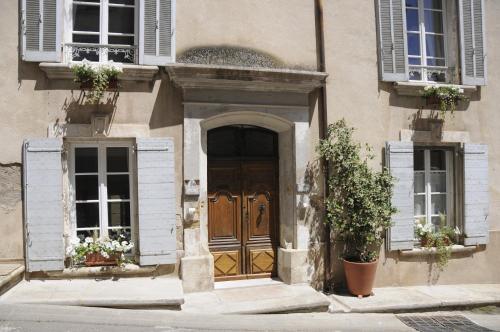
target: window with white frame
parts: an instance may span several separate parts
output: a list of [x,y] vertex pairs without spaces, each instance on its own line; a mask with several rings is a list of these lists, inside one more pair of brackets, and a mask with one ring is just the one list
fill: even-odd
[[414,148],[414,216],[416,220],[423,224],[430,224],[433,231],[437,231],[441,227],[446,226],[450,226],[454,227],[453,220],[453,153],[452,149],[434,148]]
[[115,238],[122,233],[128,240],[132,240],[132,221],[133,217],[132,208],[132,168],[131,157],[132,149],[130,144],[109,143],[107,144],[76,144],[72,146],[72,178],[74,201],[74,228],[78,237],[96,236],[102,238]]
[[445,82],[447,65],[446,61],[445,12],[445,1],[439,0],[406,0],[406,15],[408,54],[409,76],[410,80],[422,81]]
[[72,61],[80,61],[84,59],[89,61],[104,62],[111,60],[115,62],[130,63],[135,62],[137,40],[136,29],[136,0],[74,0],[72,10],[72,24],[73,28],[72,33],[72,41],[70,53]]

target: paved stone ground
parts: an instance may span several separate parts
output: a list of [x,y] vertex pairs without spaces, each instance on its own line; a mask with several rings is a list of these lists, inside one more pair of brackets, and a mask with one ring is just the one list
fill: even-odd
[[193,313],[234,314],[247,314],[270,313],[311,311],[326,312],[330,303],[329,299],[321,293],[316,291],[308,285],[287,285],[281,282],[269,280],[256,282],[248,279],[248,281],[237,282],[217,283],[214,291],[209,292],[191,293],[185,294],[185,303],[182,307],[182,311]]
[[468,284],[466,285],[415,286],[411,287],[396,287],[374,288],[374,296],[365,297],[360,299],[348,294],[343,294],[329,295],[332,302],[329,312],[357,312],[361,313],[378,312],[398,312],[413,311],[436,310],[444,310],[447,308],[465,308],[478,306],[495,305],[500,304],[500,284]]
[[48,304],[57,305],[123,307],[171,307],[179,309],[184,300],[181,281],[177,278],[124,278],[116,280],[111,279],[99,280],[88,279],[56,280],[39,280],[23,281],[0,297],[0,303]]

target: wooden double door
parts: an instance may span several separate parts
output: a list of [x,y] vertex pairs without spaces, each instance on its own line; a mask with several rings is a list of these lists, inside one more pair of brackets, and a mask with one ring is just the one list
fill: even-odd
[[208,160],[208,207],[209,247],[214,259],[214,273],[216,280],[222,280],[271,276],[276,274],[276,251],[278,235],[278,172],[277,159],[257,160]]

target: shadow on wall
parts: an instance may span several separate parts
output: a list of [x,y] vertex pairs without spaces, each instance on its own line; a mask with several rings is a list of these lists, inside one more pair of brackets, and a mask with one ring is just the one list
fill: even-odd
[[160,85],[149,122],[150,129],[156,129],[182,125],[184,117],[182,106],[182,91],[175,87],[173,83],[163,69],[160,69],[161,71],[160,75],[161,79]]

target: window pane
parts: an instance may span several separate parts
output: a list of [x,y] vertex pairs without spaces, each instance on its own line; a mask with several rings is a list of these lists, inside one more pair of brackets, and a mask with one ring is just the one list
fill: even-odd
[[129,199],[129,175],[107,175],[107,183],[108,199]]
[[109,3],[112,4],[119,4],[130,5],[134,5],[134,0],[109,0]]
[[[130,242],[131,240],[131,233],[130,228],[121,228],[119,229],[109,229],[108,231],[108,235],[110,239],[122,241],[125,240]],[[124,236],[124,238],[119,236],[122,235]]]
[[[134,49],[122,49],[120,50],[110,50],[108,53],[108,60],[111,60],[115,62],[128,63],[134,63]],[[134,45],[134,37],[118,36],[109,36],[108,39],[109,44],[118,45]]]
[[425,193],[425,173],[423,172],[415,172],[414,175],[414,193]]
[[[134,45],[134,37],[124,36],[109,36],[108,39],[109,44],[116,45]],[[111,51],[110,55],[112,53]]]
[[425,31],[428,32],[439,33],[443,33],[443,25],[442,12],[433,11],[425,10],[424,15],[424,19]]
[[76,208],[77,228],[99,227],[99,203],[76,203]]
[[109,10],[109,21],[108,26],[109,32],[120,33],[129,33],[134,34],[134,8],[110,7]]
[[96,200],[99,198],[98,193],[98,175],[75,175],[75,182],[76,200]]
[[445,59],[438,59],[428,58],[427,61],[427,65],[432,66],[445,66]]
[[406,0],[406,6],[409,7],[418,7],[418,0]]
[[446,75],[444,72],[440,72],[429,70],[427,72],[427,78],[429,81],[440,82],[445,82],[446,80]]
[[429,9],[442,9],[442,0],[424,0],[424,8]]
[[244,152],[245,156],[252,157],[272,157],[277,155],[277,152],[275,148],[275,139],[274,141],[275,134],[269,131],[258,129],[245,129],[243,133],[244,145]]
[[[76,43],[87,43],[98,44],[99,42],[99,35],[89,35],[73,34],[73,42]],[[98,53],[96,52],[88,52],[94,55],[98,55]],[[84,53],[87,54],[89,53]]]
[[431,192],[446,192],[446,173],[444,172],[431,172],[430,176],[431,188]]
[[441,150],[431,150],[430,154],[431,158],[431,170],[446,170],[445,151]]
[[108,224],[110,227],[119,226],[130,226],[130,202],[108,202]]
[[421,70],[417,69],[411,69],[409,73],[409,79],[412,80],[421,80],[422,78]]
[[442,35],[428,35],[428,34],[425,36],[426,40],[426,52],[427,56],[435,57],[440,58],[444,58],[444,39]]
[[415,55],[419,56],[420,54],[420,35],[415,33],[408,33],[408,54],[411,55]]
[[407,8],[406,13],[407,31],[419,31],[419,22],[418,9],[408,9]]
[[107,172],[128,172],[128,148],[124,147],[111,147],[106,149]]
[[409,64],[412,65],[420,65],[421,63],[420,58],[418,57],[409,57]]
[[99,237],[99,230],[97,229],[93,230],[81,230],[77,231],[77,237],[81,239],[79,240],[84,240],[86,237],[97,238]]
[[99,32],[100,6],[73,5],[73,31],[84,31]]
[[427,214],[425,212],[425,195],[415,195],[414,198],[414,215],[416,216],[423,215]]
[[431,220],[433,231],[437,231],[443,227],[447,225],[447,219],[446,215],[439,215],[441,216],[436,216],[431,218]]
[[97,148],[75,148],[75,173],[97,173],[98,169]]
[[435,215],[440,214],[446,214],[446,194],[432,194],[431,197],[431,214]]
[[424,150],[415,150],[414,153],[414,170],[424,170]]
[[208,157],[235,157],[240,155],[239,147],[239,143],[238,128],[234,127],[222,127],[224,128],[213,129],[208,132]]

